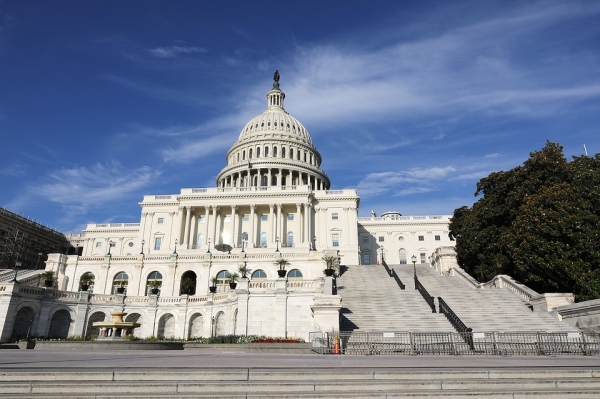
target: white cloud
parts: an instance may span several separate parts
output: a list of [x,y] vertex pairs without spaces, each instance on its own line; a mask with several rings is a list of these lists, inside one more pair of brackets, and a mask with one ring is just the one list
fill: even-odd
[[[453,166],[449,166],[442,168],[438,167],[426,168],[414,168],[407,171],[393,172],[384,172],[370,173],[361,180],[357,186],[358,194],[362,197],[381,195],[390,191],[395,191],[396,195],[407,195],[422,192],[426,192],[434,190],[431,186],[432,182],[447,178],[451,174],[457,170]],[[411,187],[404,188],[405,185],[410,185]]]
[[186,54],[205,53],[207,50],[203,48],[186,46],[173,45],[171,46],[159,47],[152,49],[147,50],[153,55],[160,58],[173,58],[180,54]]
[[484,158],[489,159],[493,158],[497,158],[501,156],[499,153],[489,153],[484,156]]

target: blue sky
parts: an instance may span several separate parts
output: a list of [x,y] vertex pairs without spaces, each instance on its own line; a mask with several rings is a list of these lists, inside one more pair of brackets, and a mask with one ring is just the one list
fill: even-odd
[[249,119],[264,111],[274,69],[279,69],[288,112],[304,124],[321,154],[333,188],[357,188],[361,198],[360,215],[395,210],[407,215],[451,214],[456,207],[473,204],[476,182],[491,172],[513,168],[550,140],[563,144],[567,156],[583,154],[585,144],[590,155],[600,152],[600,2],[590,1],[278,1],[0,1],[0,205],[64,232],[78,232],[88,223],[140,221],[139,202],[145,194],[173,194],[183,187],[214,187],[216,174],[226,165],[225,154]]

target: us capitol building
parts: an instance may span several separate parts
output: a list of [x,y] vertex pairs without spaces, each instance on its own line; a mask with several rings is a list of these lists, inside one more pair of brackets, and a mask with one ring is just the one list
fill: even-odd
[[[172,195],[147,195],[141,200],[141,223],[89,224],[83,233],[66,237],[77,250],[74,255],[50,254],[45,269],[57,273],[52,289],[20,284],[6,285],[4,296],[12,289],[12,300],[0,301],[1,342],[30,329],[32,336],[76,336],[98,333],[91,323],[110,319],[110,312],[127,311],[126,320],[142,324],[134,333],[142,338],[152,336],[186,338],[229,334],[253,334],[277,337],[308,337],[309,332],[339,330],[339,313],[343,299],[336,294],[335,278],[324,276],[324,256],[334,256],[341,265],[377,265],[383,255],[387,261],[395,264],[430,263],[435,252],[444,246],[450,253],[454,244],[448,237],[449,216],[404,216],[395,211],[364,218],[357,217],[360,200],[355,189],[330,189],[330,179],[321,168],[322,156],[313,143],[307,129],[284,109],[285,94],[279,87],[279,75],[276,71],[272,88],[267,94],[267,108],[243,127],[237,140],[226,154],[226,165],[217,176],[215,188],[184,188]],[[244,264],[249,270],[247,277],[238,279],[236,288],[230,288],[231,277]],[[87,273],[93,277],[88,291],[80,291],[81,276]],[[277,259],[288,260],[286,277],[278,277]]]

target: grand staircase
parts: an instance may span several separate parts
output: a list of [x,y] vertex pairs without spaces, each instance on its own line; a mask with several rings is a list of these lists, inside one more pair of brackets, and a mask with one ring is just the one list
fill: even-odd
[[[396,272],[406,286],[406,290],[401,290],[393,278],[389,277],[383,266],[382,265],[348,266],[337,281],[338,292],[342,297],[342,316],[340,326],[340,331],[401,331],[424,332],[449,332],[454,330],[443,314],[433,313],[419,292],[414,289],[413,265],[390,265]],[[576,328],[555,319],[548,313],[532,312],[526,303],[506,289],[475,289],[465,284],[457,277],[440,276],[429,264],[420,264],[416,266],[418,279],[432,296],[442,298],[465,324],[475,332],[525,332],[529,331],[564,332],[577,332]]]

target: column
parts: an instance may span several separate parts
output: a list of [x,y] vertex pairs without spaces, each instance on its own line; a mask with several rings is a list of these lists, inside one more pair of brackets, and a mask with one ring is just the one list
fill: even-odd
[[349,235],[351,231],[350,226],[349,228],[350,218],[349,212],[350,208],[346,207],[342,209],[344,210],[345,227],[345,234],[341,234],[344,236],[339,238],[342,242],[341,241],[340,246],[347,245],[349,246],[351,244]]
[[210,207],[209,206],[205,206],[205,217],[204,236],[204,245],[206,245],[208,241],[209,227],[209,211]]
[[280,187],[282,186],[282,177],[281,175],[282,171],[281,169],[277,169],[278,173],[277,174],[277,186]]
[[277,211],[276,232],[278,238],[279,236],[279,242],[281,243],[283,242],[282,231],[282,224],[283,226],[282,219],[282,204],[280,203],[278,204],[277,205]]
[[178,209],[178,213],[179,213],[176,227],[175,236],[178,240],[178,242],[181,242],[181,227],[183,223],[183,213],[184,207],[180,206]]
[[248,234],[248,242],[251,246],[251,249],[255,247],[254,237],[255,227],[254,221],[255,215],[255,205],[251,203],[250,208],[251,212],[250,215],[250,228]]
[[299,242],[303,243],[304,241],[304,236],[302,233],[302,225],[303,227],[302,220],[301,207],[301,203],[296,203],[296,219],[297,217],[296,226],[298,227],[297,236],[299,238]]
[[193,211],[191,214],[191,219],[189,235],[189,239],[188,248],[192,247],[192,249],[196,243],[197,245],[196,238],[197,234],[196,233],[197,220],[197,216]]
[[275,241],[274,236],[273,238],[274,232],[274,204],[269,204],[270,211],[269,220],[269,233],[268,242],[274,243]]
[[271,168],[268,168],[267,171],[267,186],[271,186],[272,179],[271,174]]
[[304,206],[304,210],[305,240],[309,245],[309,249],[310,248],[312,240],[310,236],[310,219],[311,215],[310,214],[310,210],[311,204],[309,203],[305,203]]
[[213,228],[212,240],[211,240],[213,244],[217,244],[217,206],[213,206],[213,217],[212,217],[214,225]]
[[232,204],[231,209],[231,234],[230,245],[232,245],[235,249],[237,242],[237,237],[235,233],[235,229],[236,223],[235,224],[236,212],[236,206]]
[[[192,206],[187,206],[185,207],[186,211],[186,217],[185,224],[183,241],[182,246],[186,249],[188,249],[189,233],[190,227],[191,207]],[[178,242],[182,242],[180,241],[178,240]]]
[[[145,234],[146,220],[147,212],[143,211],[142,213],[141,222],[140,227],[141,225],[140,232],[141,233],[140,242],[145,239]],[[86,249],[87,251],[87,248]]]

